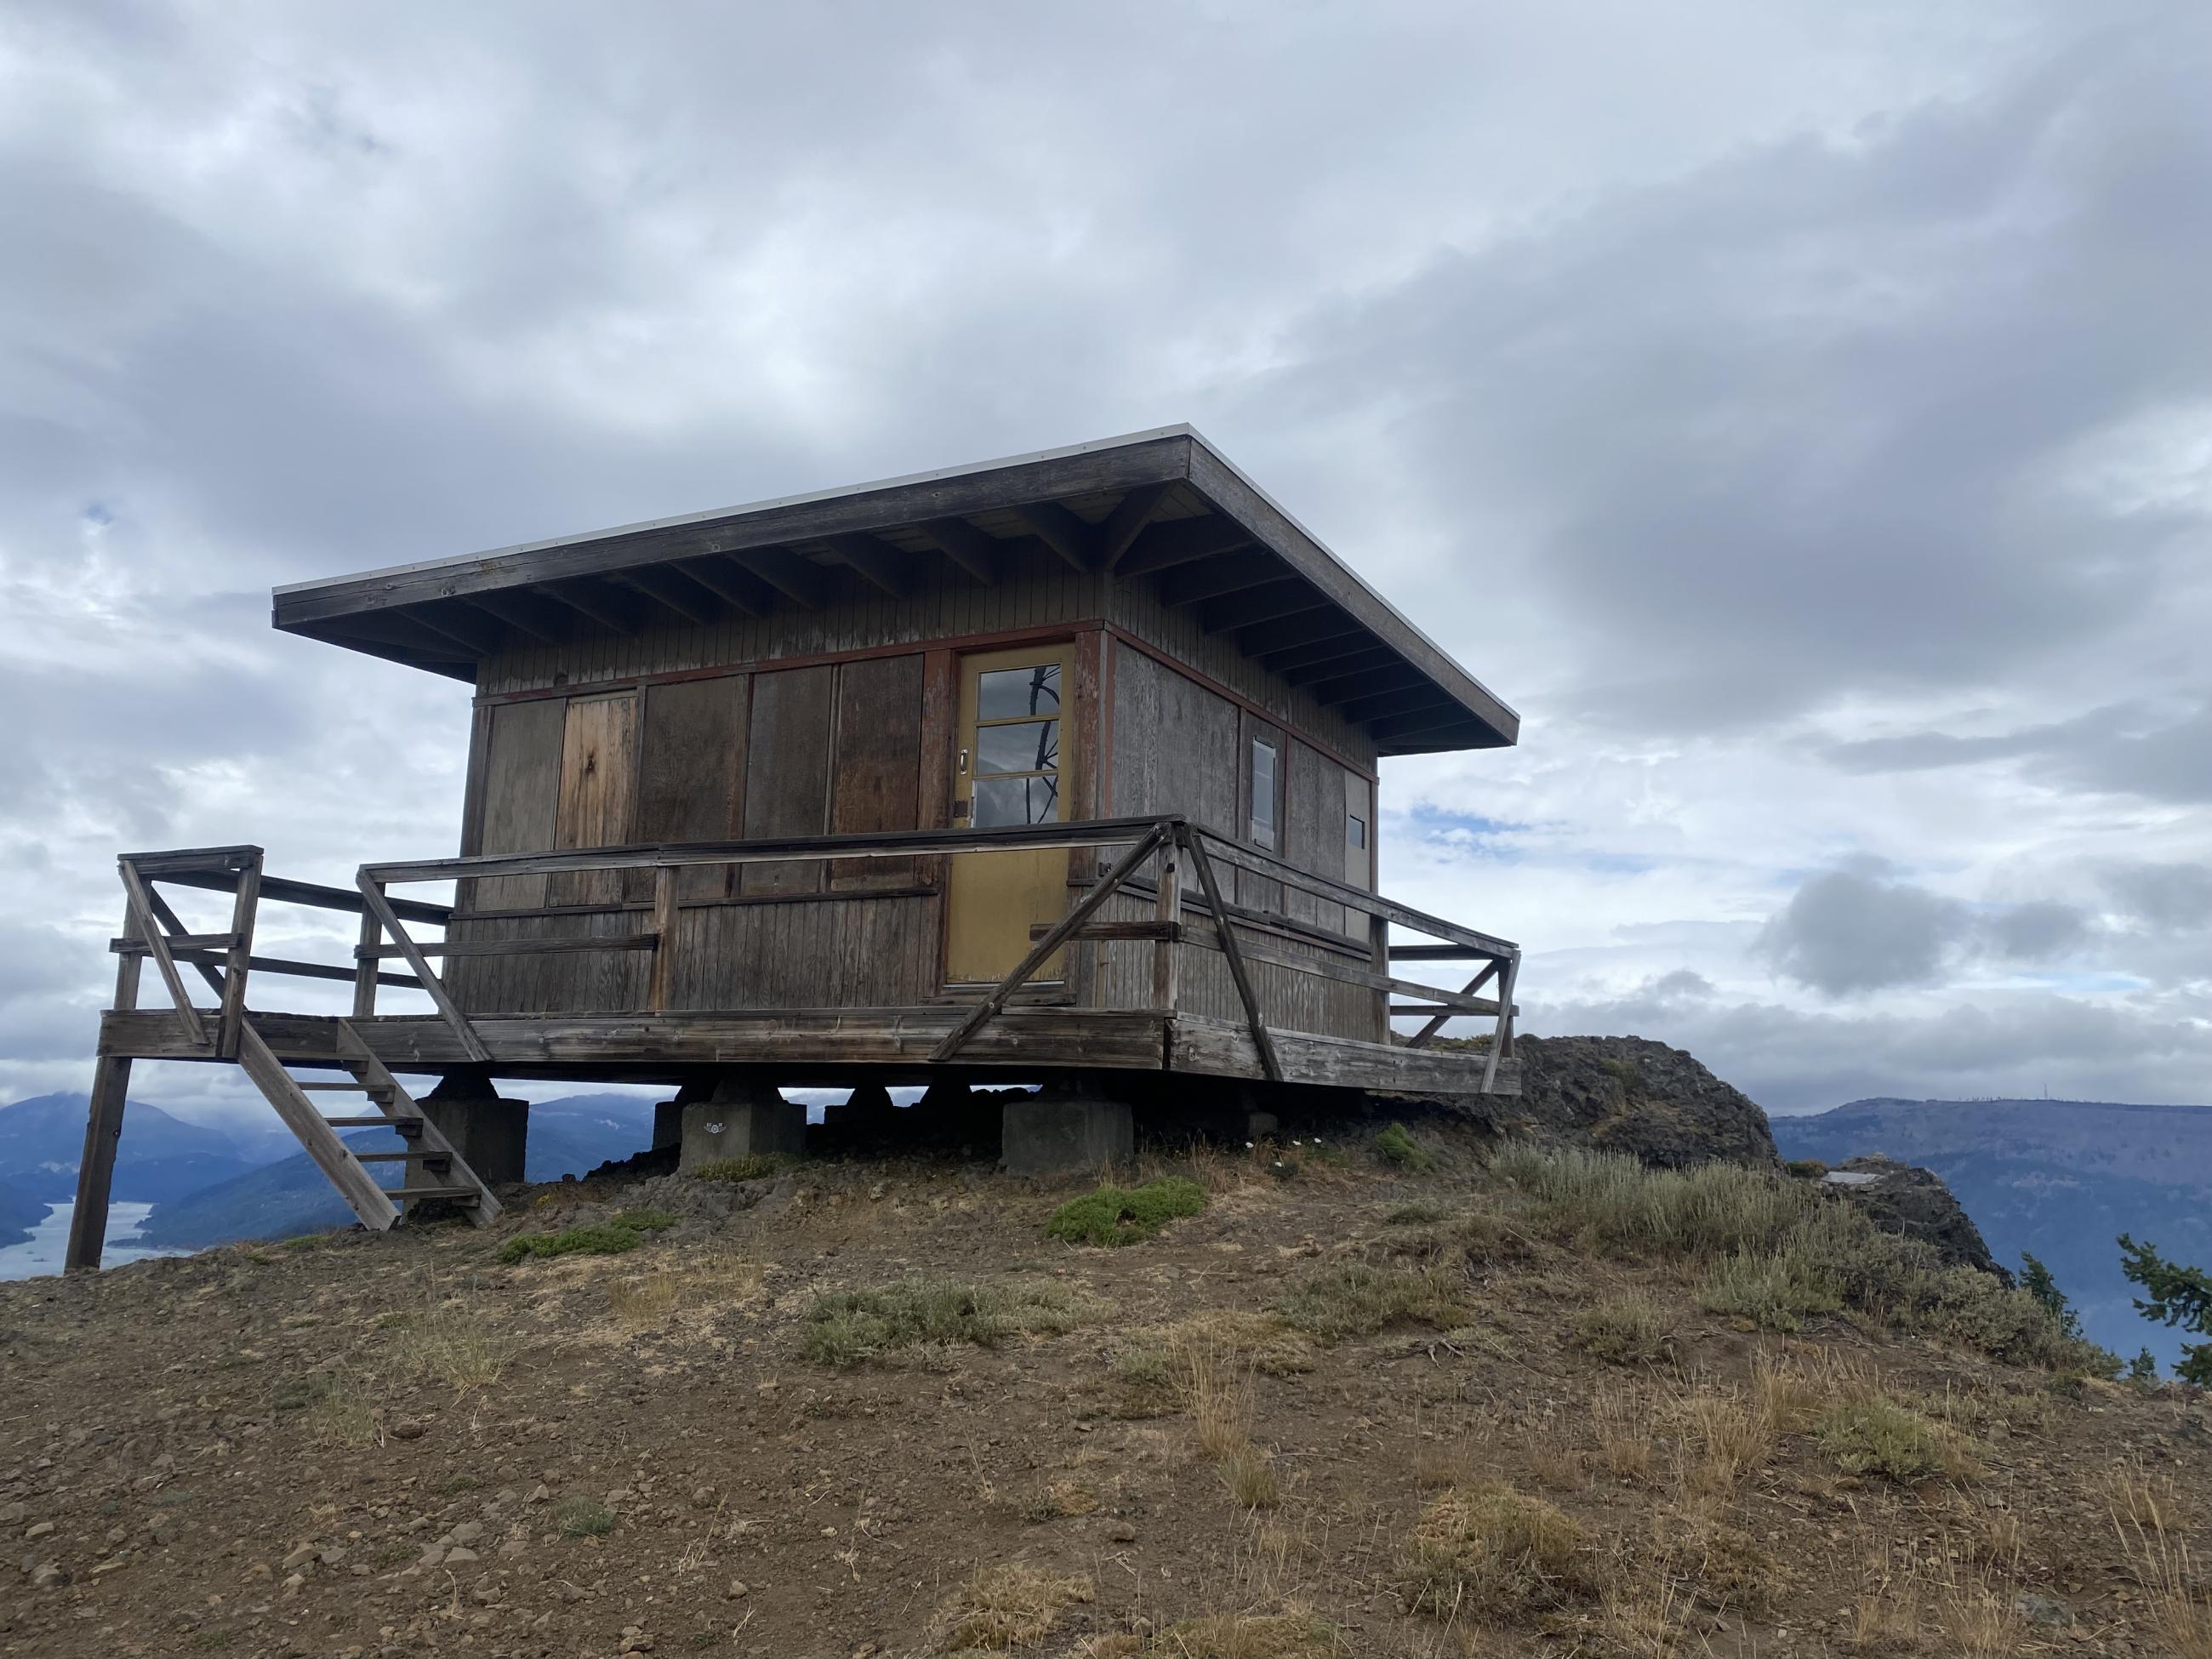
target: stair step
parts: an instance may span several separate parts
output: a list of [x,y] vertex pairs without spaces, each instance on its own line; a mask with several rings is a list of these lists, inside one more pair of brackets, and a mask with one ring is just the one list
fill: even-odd
[[477,1188],[464,1186],[413,1186],[391,1189],[388,1195],[397,1201],[403,1201],[433,1199],[453,1199],[476,1202],[483,1195]]
[[418,1116],[396,1116],[374,1115],[326,1117],[323,1121],[326,1126],[335,1128],[360,1127],[392,1127],[404,1134],[418,1133],[422,1120]]
[[352,1154],[356,1161],[362,1163],[422,1161],[428,1163],[450,1163],[450,1154],[433,1150],[409,1150],[405,1151],[380,1151],[356,1152]]
[[295,1079],[296,1085],[302,1091],[347,1091],[374,1094],[384,1092],[381,1086],[358,1081],[341,1082],[301,1081]]

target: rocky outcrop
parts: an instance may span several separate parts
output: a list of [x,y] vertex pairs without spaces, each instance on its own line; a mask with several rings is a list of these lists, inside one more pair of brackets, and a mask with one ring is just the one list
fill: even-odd
[[1973,1267],[2012,1283],[2011,1274],[1995,1260],[1977,1227],[1940,1176],[1927,1169],[1905,1164],[1879,1155],[1854,1158],[1828,1170],[1822,1181],[1831,1193],[1862,1208],[1880,1227],[1931,1244],[1948,1263]]
[[1639,1036],[1518,1038],[1515,1051],[1522,1061],[1521,1095],[1496,1101],[1508,1120],[1499,1127],[1550,1139],[1630,1152],[1649,1165],[1678,1168],[1717,1160],[1760,1167],[1779,1167],[1780,1162],[1764,1110],[1686,1052]]

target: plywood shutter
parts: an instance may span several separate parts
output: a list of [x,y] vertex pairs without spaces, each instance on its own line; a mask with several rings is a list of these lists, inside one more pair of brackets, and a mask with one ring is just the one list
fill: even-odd
[[[499,705],[490,710],[477,851],[489,854],[541,852],[553,849],[562,756],[563,704],[556,699]],[[483,879],[474,884],[472,910],[537,908],[545,902],[547,878],[532,876]]]
[[[635,691],[572,699],[568,702],[563,736],[555,845],[561,849],[617,845],[631,840],[638,781],[638,696]],[[586,872],[553,877],[550,896],[555,904],[609,905],[622,902],[623,884],[620,872]]]
[[[827,665],[755,675],[746,766],[744,834],[747,838],[817,835],[826,832],[836,668]],[[821,887],[821,865],[818,860],[745,866],[742,889],[748,893],[814,892]]]
[[[741,834],[746,751],[749,676],[732,675],[656,685],[647,694],[635,838],[643,842],[688,842],[734,839]],[[678,872],[678,894],[684,898],[722,896],[728,890],[733,866],[685,868]]]
[[[915,654],[855,660],[842,665],[836,702],[834,778],[830,828],[832,834],[920,828],[923,659]],[[914,878],[913,860],[869,859],[832,861],[830,884],[836,889],[909,884]]]

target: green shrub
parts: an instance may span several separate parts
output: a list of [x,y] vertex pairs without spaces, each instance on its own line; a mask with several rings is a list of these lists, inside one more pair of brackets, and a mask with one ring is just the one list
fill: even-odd
[[1149,1181],[1133,1189],[1104,1183],[1096,1191],[1061,1205],[1048,1217],[1045,1231],[1049,1237],[1070,1243],[1104,1246],[1127,1246],[1153,1236],[1170,1220],[1199,1213],[1206,1206],[1206,1192],[1196,1182],[1186,1177],[1169,1176]]
[[1436,1161],[1432,1155],[1418,1144],[1402,1124],[1394,1121],[1375,1135],[1372,1143],[1374,1152],[1382,1162],[1409,1173],[1429,1173],[1436,1169]]
[[1827,1165],[1820,1160],[1808,1158],[1788,1161],[1784,1166],[1785,1173],[1793,1177],[1816,1181],[1825,1177],[1827,1172]]
[[1833,1406],[1814,1421],[1814,1435],[1820,1449],[1848,1474],[1877,1473],[1899,1483],[1914,1483],[1936,1474],[1964,1479],[1981,1473],[1954,1432],[1888,1399],[1878,1397]]
[[1284,1321],[1328,1345],[1374,1334],[1394,1323],[1409,1322],[1448,1328],[1464,1322],[1468,1311],[1437,1272],[1385,1267],[1352,1258],[1303,1275],[1273,1306]]
[[713,1160],[701,1164],[691,1173],[695,1179],[730,1183],[737,1183],[767,1178],[784,1172],[796,1161],[783,1155],[769,1153],[751,1153],[738,1157]]
[[1843,1303],[1835,1287],[1800,1252],[1786,1249],[1774,1254],[1736,1251],[1716,1264],[1697,1292],[1698,1305],[1705,1310],[1747,1319],[1762,1329],[1784,1333],[1798,1331],[1808,1316],[1839,1310]]
[[990,1347],[1017,1335],[1059,1335],[1079,1325],[1094,1310],[1091,1302],[1074,1288],[1046,1281],[1019,1281],[993,1285],[915,1278],[876,1289],[826,1292],[817,1297],[807,1314],[801,1352],[809,1361],[842,1369],[860,1364],[915,1345],[959,1343]]
[[561,1501],[555,1516],[562,1535],[571,1537],[603,1535],[614,1530],[617,1518],[606,1505],[595,1499],[585,1497],[575,1497]]
[[622,1254],[637,1247],[647,1234],[676,1226],[680,1218],[665,1211],[647,1208],[620,1212],[606,1222],[581,1224],[555,1233],[517,1236],[507,1241],[499,1249],[497,1260],[510,1266],[532,1257],[556,1257],[570,1254]]

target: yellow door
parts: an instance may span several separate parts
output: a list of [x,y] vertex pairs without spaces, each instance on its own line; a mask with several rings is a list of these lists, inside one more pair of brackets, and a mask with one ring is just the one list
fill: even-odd
[[[956,743],[954,823],[978,828],[1063,822],[1067,810],[1060,779],[1073,774],[1072,726],[1062,713],[1073,681],[1073,645],[1060,644],[963,657]],[[1058,921],[1066,912],[1069,860],[1066,849],[963,854],[950,860],[946,981],[955,984],[995,981],[1012,969],[1030,950],[1032,925]],[[1031,981],[1058,979],[1061,957],[1057,951]]]

